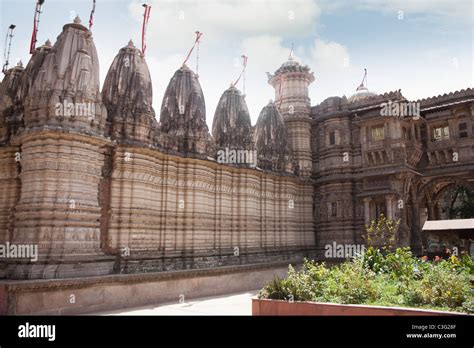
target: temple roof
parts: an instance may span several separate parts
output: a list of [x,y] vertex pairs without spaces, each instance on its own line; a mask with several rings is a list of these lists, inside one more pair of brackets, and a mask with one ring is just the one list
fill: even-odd
[[293,171],[293,160],[291,151],[289,145],[286,128],[283,118],[274,103],[271,100],[268,105],[263,108],[260,114],[255,127],[254,139],[256,146],[258,161],[258,166],[263,169],[277,171],[285,171],[289,172]]
[[99,78],[99,62],[96,49],[90,31],[80,23],[77,17],[74,22],[63,26],[63,30],[58,37],[52,49],[48,43],[33,54],[31,63],[26,70],[30,68],[34,76],[25,76],[23,93],[27,93],[28,97],[25,101],[25,128],[48,126],[64,129],[73,128],[78,131],[102,136],[105,129],[106,111],[101,101]]
[[275,72],[273,76],[279,75],[279,74],[287,72],[299,72],[310,73],[311,69],[306,65],[304,66],[302,65],[297,61],[293,59],[289,59],[289,60],[282,64]]
[[11,125],[18,116],[21,115],[22,104],[22,100],[19,96],[18,91],[21,85],[21,77],[24,71],[23,65],[19,61],[19,64],[7,70],[3,79],[0,84],[0,143],[10,140],[10,135],[17,130],[12,129]]
[[206,110],[204,96],[197,75],[184,64],[180,69],[177,70],[171,79],[165,92],[161,108],[160,121],[160,128],[162,132],[168,135],[168,139],[164,141],[166,147],[182,152],[191,152],[203,154],[208,154],[208,144],[211,140],[208,128],[206,122]]
[[155,113],[152,106],[152,83],[150,74],[145,59],[140,50],[136,48],[131,40],[130,40],[126,47],[121,48],[111,65],[107,74],[102,91],[102,100],[107,109],[108,120],[110,125],[112,139],[128,140],[144,142],[149,144],[153,143],[155,136],[154,132],[158,130],[158,124],[155,119]]
[[239,90],[231,85],[222,95],[219,101],[215,112],[212,129],[212,133],[217,147],[222,148],[227,147],[237,149],[246,149],[252,146],[253,142],[252,137],[252,128],[251,121],[247,105],[243,96]]
[[66,24],[58,37],[53,49],[49,52],[41,68],[44,72],[38,75],[33,85],[33,89],[38,90],[43,90],[47,88],[57,90],[80,91],[94,94],[99,92],[99,63],[96,49],[90,33],[87,28],[81,25],[76,18],[75,23]]
[[7,70],[3,79],[0,84],[0,112],[7,107],[12,105],[18,98],[17,94],[21,83],[21,77],[24,70],[23,65],[20,61],[17,65]]
[[52,48],[49,38],[42,46],[36,48],[31,57],[22,75],[21,80],[22,78],[21,85],[18,92],[22,101],[26,98],[43,64],[45,58]]
[[350,101],[345,96],[341,97],[335,96],[327,98],[319,104],[311,108],[313,117],[319,120],[346,115],[350,112],[355,112],[372,109],[380,108],[382,103],[390,101],[401,101],[406,100],[399,89],[398,91],[393,91],[382,94],[375,94],[368,98],[362,98]]
[[139,49],[135,47],[132,41],[129,41],[128,45],[122,48],[114,59],[110,67],[105,79],[102,91],[103,102],[108,106],[112,104],[117,105],[131,109],[135,109],[151,111],[152,107],[152,83],[150,73],[144,57]]
[[185,65],[177,70],[171,79],[165,92],[161,108],[160,122],[163,130],[168,131],[184,121],[188,121],[195,123],[205,122],[206,113],[204,96],[198,79],[196,74]]
[[272,83],[272,80],[282,74],[287,73],[304,73],[309,78],[311,82],[314,81],[314,74],[311,70],[307,65],[302,65],[295,59],[293,55],[293,50],[287,61],[282,64],[275,72],[273,75],[267,72],[268,82]]
[[421,108],[424,109],[439,107],[445,104],[456,102],[460,102],[466,100],[473,100],[474,96],[474,88],[467,88],[461,90],[427,98],[422,99],[416,101],[421,103]]
[[367,88],[363,83],[357,87],[356,91],[352,96],[347,99],[351,103],[360,101],[366,99],[376,96],[377,96],[377,94],[370,91]]

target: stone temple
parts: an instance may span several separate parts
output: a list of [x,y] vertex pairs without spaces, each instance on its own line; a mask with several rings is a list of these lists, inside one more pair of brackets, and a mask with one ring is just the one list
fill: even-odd
[[[152,84],[145,58],[131,41],[119,51],[108,70],[104,84],[100,89],[98,56],[91,32],[77,18],[74,23],[66,24],[53,46],[49,41],[35,51],[25,68],[20,64],[8,70],[0,86],[0,245],[38,246],[37,260],[19,257],[5,258],[0,264],[0,300],[0,313],[73,313],[69,306],[56,304],[73,288],[80,298],[81,291],[91,291],[85,298],[92,302],[95,291],[122,284],[138,287],[140,282],[152,282],[166,271],[197,270],[203,275],[232,269],[301,261],[304,257],[320,259],[325,245],[335,242],[342,244],[363,244],[364,225],[381,214],[401,221],[396,243],[422,250],[421,228],[425,220],[443,219],[447,192],[458,185],[472,188],[474,181],[474,89],[469,89],[413,102],[405,99],[400,91],[379,94],[371,93],[362,83],[352,97],[331,97],[312,107],[307,88],[316,79],[310,69],[290,57],[267,81],[275,90],[275,101],[264,106],[256,124],[252,126],[244,95],[233,86],[224,91],[214,114],[212,129],[207,127],[205,98],[197,76],[186,64],[174,73],[166,90],[158,118],[152,106]],[[217,152],[227,150],[254,151],[257,163],[218,163]],[[419,105],[417,117],[386,114],[382,109],[393,106]],[[97,297],[108,300],[102,291]]]

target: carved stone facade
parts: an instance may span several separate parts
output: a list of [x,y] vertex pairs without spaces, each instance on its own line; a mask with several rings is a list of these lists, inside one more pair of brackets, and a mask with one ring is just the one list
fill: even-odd
[[308,93],[308,87],[315,79],[313,74],[308,66],[302,66],[290,56],[289,60],[282,65],[273,75],[269,75],[269,83],[275,88],[275,100],[282,115],[288,135],[289,146],[293,153],[296,161],[298,174],[303,177],[310,177],[312,173],[312,161],[310,140],[312,136],[311,133],[311,102]]
[[284,121],[276,105],[272,101],[262,109],[256,124],[254,137],[258,155],[258,164],[262,169],[273,171],[293,172],[295,167],[292,155],[287,138],[287,133]]
[[232,86],[222,94],[215,112],[212,129],[212,134],[218,150],[225,150],[225,148],[247,150],[255,150],[255,145],[251,134],[253,133],[250,116],[245,98],[239,90]]
[[364,243],[362,237],[364,226],[382,213],[391,218],[401,222],[397,237],[398,245],[411,247],[420,253],[422,245],[421,231],[424,221],[445,218],[441,213],[441,206],[446,199],[445,194],[456,187],[462,186],[473,189],[474,183],[474,89],[469,89],[437,97],[411,102],[405,99],[399,91],[378,95],[359,88],[356,94],[350,98],[330,97],[312,109],[312,142],[315,189],[315,222],[318,247],[334,242],[343,243]]
[[[215,114],[212,138],[207,127],[205,102],[197,75],[184,65],[171,79],[163,100],[159,123],[152,107],[152,85],[145,59],[132,42],[121,49],[111,65],[100,92],[97,54],[91,32],[76,18],[74,23],[65,25],[54,46],[48,42],[36,51],[25,69],[20,66],[10,69],[1,84],[0,117],[0,244],[38,245],[39,257],[35,262],[28,259],[7,259],[0,267],[0,277],[16,279],[61,278],[195,268],[300,259],[314,256],[314,238],[312,183],[295,175],[283,119],[274,105],[267,106],[255,131],[252,127],[244,98],[234,86],[224,92]],[[234,147],[254,151],[257,143],[262,150],[260,160],[273,165],[264,168],[220,163],[216,159],[219,148]]]
[[158,124],[155,118],[155,113],[152,106],[152,84],[150,74],[144,58],[139,50],[134,46],[131,40],[127,46],[123,47],[115,58],[106,77],[102,91],[102,96],[104,104],[108,111],[108,123],[110,127],[109,133],[112,139],[122,142],[133,142],[149,144],[153,144],[157,136]]
[[[457,185],[472,186],[474,179],[474,93],[472,89],[419,101],[421,117],[397,117],[385,115],[383,109],[390,103],[408,103],[399,91],[377,96],[361,87],[352,98],[331,97],[311,109],[307,86],[315,80],[310,69],[291,59],[268,78],[275,91],[275,99],[262,109],[256,125],[252,127],[244,96],[233,86],[224,92],[215,111],[211,137],[206,121],[205,101],[197,75],[184,65],[175,72],[165,93],[158,123],[152,105],[152,85],[145,59],[131,42],[120,50],[108,71],[103,88],[99,89],[99,65],[92,35],[77,19],[65,26],[53,47],[49,42],[36,50],[25,69],[20,65],[7,71],[0,88],[0,244],[38,245],[40,258],[35,262],[25,259],[9,259],[0,265],[0,277],[17,279],[60,278],[222,266],[316,257],[319,250],[329,243],[362,243],[363,225],[382,213],[402,220],[397,243],[420,248],[420,229],[425,218],[436,219],[442,216],[442,202],[447,191]],[[226,148],[256,151],[257,165],[218,162],[218,153]]]
[[174,75],[171,79],[165,93],[161,109],[160,119],[161,133],[162,133],[161,142],[165,148],[178,152],[185,153],[193,153],[205,156],[212,156],[213,152],[213,143],[206,122],[206,110],[204,96],[197,75],[184,64]]

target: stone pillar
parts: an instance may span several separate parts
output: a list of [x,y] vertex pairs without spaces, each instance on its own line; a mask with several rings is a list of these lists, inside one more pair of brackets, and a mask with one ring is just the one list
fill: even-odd
[[101,207],[99,203],[99,186],[102,176],[102,168],[104,164],[104,150],[106,139],[59,133],[52,130],[27,134],[17,139],[21,144],[21,188],[19,200],[15,208],[14,226],[11,242],[20,245],[37,245],[38,259],[35,263],[26,260],[8,265],[7,278],[15,279],[62,278],[111,274],[115,257],[106,256],[100,249],[100,229]]
[[436,203],[436,212],[435,210],[436,214],[435,219],[438,220],[442,220],[442,210],[441,203],[442,202],[438,201]]
[[427,202],[428,210],[428,220],[435,220],[435,216],[434,203],[431,202]]
[[419,203],[415,201],[413,204],[412,211],[412,215],[411,238],[411,245],[412,251],[416,254],[420,254],[422,249],[421,227],[420,224],[420,210]]
[[13,224],[12,217],[18,198],[19,185],[20,185],[18,178],[20,167],[17,161],[17,156],[20,150],[18,147],[8,146],[1,146],[0,149],[0,245],[10,241],[10,236]]
[[363,199],[364,203],[364,222],[366,225],[370,224],[370,204],[371,198],[369,197],[367,197]]
[[392,202],[392,198],[394,198],[390,195],[388,196],[386,196],[386,206],[387,218],[392,219],[393,219]]

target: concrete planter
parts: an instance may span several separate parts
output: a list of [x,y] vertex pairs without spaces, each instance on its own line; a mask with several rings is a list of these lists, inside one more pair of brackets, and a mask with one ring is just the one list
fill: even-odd
[[465,315],[467,314],[423,309],[419,309],[395,307],[372,306],[364,305],[353,305],[329,303],[309,302],[291,302],[279,300],[259,299],[255,297],[252,300],[252,315],[257,316],[442,316]]

